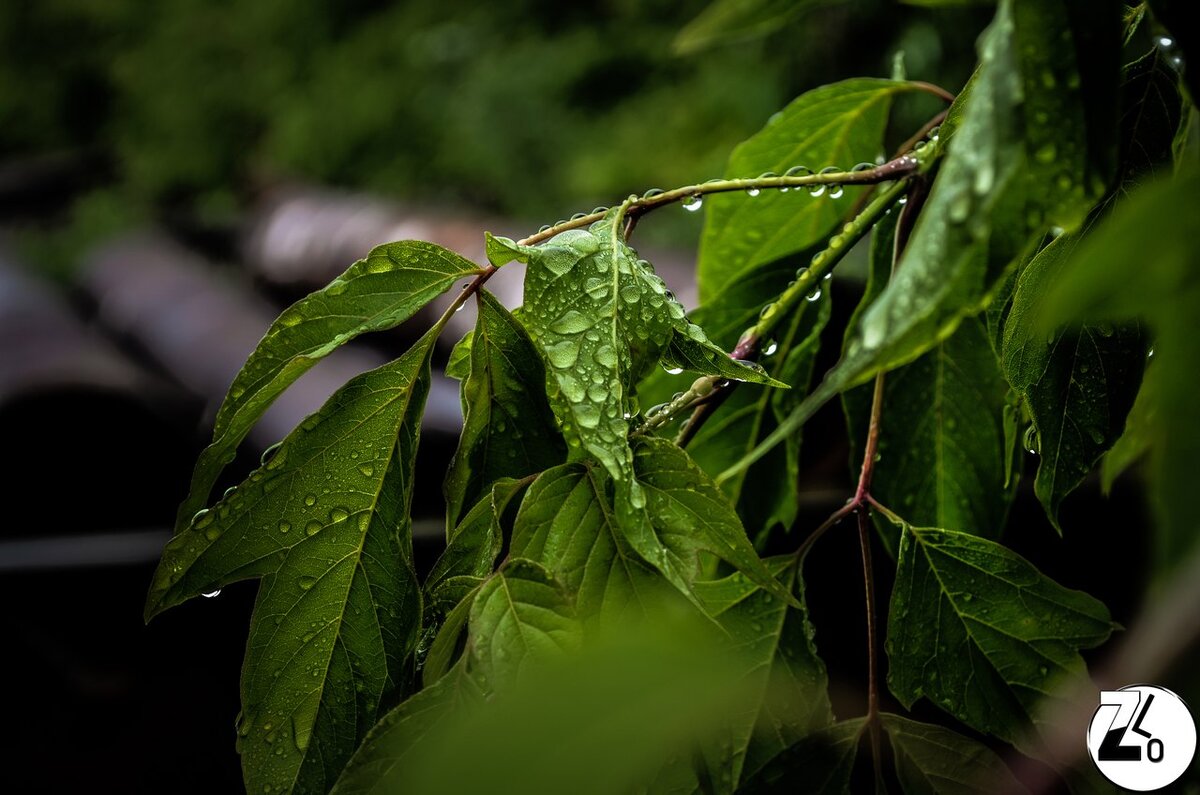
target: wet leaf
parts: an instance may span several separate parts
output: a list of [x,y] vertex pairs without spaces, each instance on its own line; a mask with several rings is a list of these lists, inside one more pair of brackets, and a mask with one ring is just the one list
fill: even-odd
[[239,745],[247,789],[258,792],[265,787],[300,792],[324,792],[390,700],[396,699],[421,626],[421,599],[412,560],[410,507],[419,421],[429,387],[429,358],[436,335],[428,334],[400,359],[353,379],[289,436],[270,460],[168,543],[153,582],[145,611],[148,618],[185,600],[241,580],[261,578],[243,669]]

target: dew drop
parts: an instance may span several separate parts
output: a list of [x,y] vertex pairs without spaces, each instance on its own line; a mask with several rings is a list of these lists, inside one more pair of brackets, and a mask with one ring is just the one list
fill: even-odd
[[765,347],[762,353],[763,356],[771,356],[775,354],[778,349],[778,343],[774,340],[770,340]]
[[309,493],[311,494],[306,495],[304,499],[304,504],[309,507],[311,507],[316,504],[317,500],[317,495]]
[[317,520],[310,520],[305,526],[305,533],[309,536],[313,536],[321,530],[323,526],[321,522]]
[[822,295],[822,291],[820,287],[816,286],[811,292],[807,294],[806,299],[809,302],[814,302],[820,299]]
[[285,534],[289,532],[291,528],[291,524],[286,521],[279,521],[278,528],[279,532]]
[[695,212],[702,208],[703,202],[703,198],[695,194],[684,199],[682,203],[683,208],[690,212]]
[[673,375],[677,375],[683,372],[683,367],[675,367],[669,366],[664,362],[662,366],[666,373]]
[[833,199],[837,199],[842,197],[844,193],[843,185],[835,184],[829,187],[829,198]]
[[310,590],[317,583],[318,579],[317,577],[309,576],[306,575],[299,578],[298,583],[299,587],[303,590]]
[[214,598],[220,595],[221,589],[219,588],[209,592],[203,592],[201,595],[206,598]]
[[761,191],[759,188],[748,188],[745,193],[750,197],[756,197],[760,195]]

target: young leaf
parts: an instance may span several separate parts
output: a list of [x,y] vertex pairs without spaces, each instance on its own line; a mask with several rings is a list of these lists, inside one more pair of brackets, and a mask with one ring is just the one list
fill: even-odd
[[1017,793],[1025,791],[999,756],[986,747],[944,727],[914,721],[895,715],[884,713],[881,719],[892,746],[897,776],[906,795],[971,795],[975,793]]
[[205,504],[213,485],[224,466],[231,462],[241,441],[278,395],[323,357],[360,334],[392,328],[402,323],[459,279],[479,274],[481,270],[474,264],[439,246],[419,241],[406,241],[377,247],[324,288],[296,302],[279,316],[238,373],[215,419],[213,441],[199,456],[188,494],[178,510],[175,529],[179,533]]
[[737,792],[746,795],[824,795],[828,793],[848,793],[860,740],[865,730],[865,718],[858,718],[838,723],[808,735],[776,756],[741,787]]
[[[833,165],[848,169],[859,161],[874,162],[882,152],[884,131],[892,99],[899,93],[915,90],[913,83],[863,78],[839,82],[806,92],[773,117],[762,130],[738,146],[730,157],[725,176],[732,178],[752,177],[770,170],[781,174],[791,167],[806,166],[815,171]],[[812,198],[803,190],[784,193],[770,189],[753,198],[727,193],[710,196],[698,263],[698,281],[702,305],[713,300],[754,268],[807,248],[822,240],[839,224],[846,205],[826,197]],[[862,188],[846,188],[847,202],[853,202]]]
[[[887,374],[884,383],[884,407],[878,446],[879,456],[871,482],[872,494],[884,504],[900,506],[913,523],[957,529],[996,539],[1000,535],[1017,482],[1008,476],[1013,456],[1012,447],[1007,445],[1004,426],[1008,390],[982,322],[973,317],[963,322],[956,332],[911,363]],[[894,218],[889,216],[876,227],[872,242],[871,265],[866,292],[847,328],[846,337],[851,338],[859,315],[881,291],[891,271]],[[842,394],[852,445],[851,467],[857,476],[874,394],[872,385],[862,385]],[[895,554],[896,534],[893,525],[877,517],[877,524],[891,554]]]
[[599,469],[582,463],[560,466],[541,474],[527,492],[516,519],[511,554],[536,560],[561,579],[574,595],[581,618],[588,620],[615,621],[628,614],[638,615],[646,605],[660,602],[667,582],[689,596],[700,573],[699,552],[710,552],[743,572],[752,581],[789,602],[795,602],[787,590],[772,577],[753,550],[736,515],[724,497],[682,450],[665,440],[647,439],[639,445],[635,461],[637,476],[646,489],[646,530],[652,544],[666,552],[652,569],[617,518],[608,478]]
[[578,649],[581,641],[581,631],[571,599],[563,587],[541,565],[526,559],[510,558],[508,562],[481,587],[471,606],[469,626],[469,669],[487,692],[502,691],[513,686],[530,666]]
[[1002,349],[1003,364],[1010,383],[1021,396],[1032,417],[1040,459],[1034,488],[1051,521],[1058,527],[1057,512],[1063,498],[1076,488],[1122,433],[1140,383],[1145,360],[1146,341],[1138,324],[1097,324],[1056,332],[1048,338],[1034,330],[1037,324],[1035,316],[1051,282],[1079,242],[1076,235],[1065,233],[1040,252],[1020,273],[1005,324]]
[[243,670],[239,744],[248,790],[324,791],[375,720],[379,709],[396,696],[421,625],[421,600],[412,561],[410,506],[419,421],[429,387],[429,358],[436,335],[430,332],[400,359],[353,379],[289,436],[270,460],[168,543],[147,600],[147,618],[183,601],[239,580],[261,578]]
[[682,369],[702,375],[714,376],[787,389],[790,385],[769,376],[760,364],[746,360],[735,360],[708,339],[698,325],[690,324],[689,328],[697,330],[690,334],[673,331],[670,342],[661,355],[663,367]]
[[1066,589],[1044,576],[1028,562],[999,544],[966,533],[902,524],[896,576],[888,620],[889,687],[907,709],[923,696],[975,729],[993,734],[1024,749],[1037,749],[1030,729],[1053,718],[1055,693],[1069,678],[1086,675],[1079,649],[1093,648],[1106,640],[1114,628],[1104,604],[1081,592]]
[[478,316],[469,351],[470,370],[462,384],[464,428],[446,479],[447,524],[450,528],[458,521],[464,508],[475,503],[491,483],[501,478],[520,478],[556,465],[565,459],[567,453],[544,394],[545,372],[541,359],[524,329],[495,298],[484,290],[478,293]]
[[803,737],[832,723],[833,716],[827,692],[828,682],[825,666],[813,643],[814,632],[804,603],[802,579],[798,578],[795,557],[787,556],[768,560],[767,568],[793,590],[801,606],[793,608],[739,574],[697,585],[697,592],[713,617],[724,627],[747,668],[754,701],[747,704],[747,712],[734,718],[732,736],[719,761],[720,769],[727,772],[732,782],[751,777],[771,759]]

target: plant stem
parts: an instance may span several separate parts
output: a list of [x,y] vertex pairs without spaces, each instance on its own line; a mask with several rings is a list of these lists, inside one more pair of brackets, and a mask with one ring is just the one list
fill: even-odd
[[[736,191],[807,187],[817,185],[872,185],[899,179],[911,175],[922,168],[923,162],[910,154],[905,154],[878,166],[857,171],[735,179],[716,179],[642,197],[631,196],[624,202],[624,215],[627,220],[625,232],[627,238],[641,215],[664,206],[690,198],[711,194]],[[570,220],[558,223],[516,242],[520,245],[537,245],[567,230],[585,227],[603,218],[607,211],[580,215]],[[497,266],[488,265],[457,295],[434,327],[441,328],[456,311],[498,270]]]
[[[775,301],[767,305],[756,324],[743,333],[730,358],[750,361],[756,358],[760,346],[784,319],[811,294],[842,260],[851,248],[861,240],[908,189],[906,179],[892,184],[871,202],[830,241],[828,247],[814,256],[811,266],[798,273],[796,278]],[[684,447],[699,429],[737,386],[737,381],[726,381],[696,407],[686,427],[682,430],[675,441]]]
[[878,654],[876,644],[876,620],[873,572],[869,521],[866,510],[859,509],[857,513],[857,522],[863,569],[866,609],[866,617],[868,660],[868,703],[867,722],[870,732],[874,768],[877,786],[882,780],[881,730],[878,683]]

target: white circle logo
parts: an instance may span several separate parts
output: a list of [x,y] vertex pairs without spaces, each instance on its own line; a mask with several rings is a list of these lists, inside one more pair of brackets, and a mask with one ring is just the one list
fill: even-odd
[[1175,782],[1189,767],[1196,749],[1197,735],[1195,724],[1185,703],[1172,691],[1152,685],[1130,685],[1116,691],[1100,691],[1100,704],[1089,725],[1087,739],[1089,753],[1102,774],[1113,783],[1130,790],[1146,792],[1161,789]]

